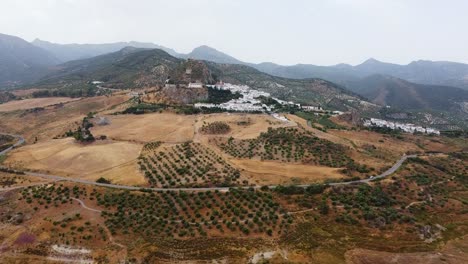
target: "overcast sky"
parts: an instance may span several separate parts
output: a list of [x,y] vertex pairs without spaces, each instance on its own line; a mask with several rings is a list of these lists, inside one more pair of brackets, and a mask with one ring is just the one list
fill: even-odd
[[253,62],[269,61],[284,64],[306,63],[310,64],[329,65],[340,63],[358,64],[371,57],[384,61],[405,64],[417,59],[448,60],[468,63],[468,0],[231,0],[22,0],[0,0],[0,32],[21,37],[29,41],[37,38],[59,43],[99,43],[135,40],[159,44],[185,53],[200,45],[208,45],[244,61]]

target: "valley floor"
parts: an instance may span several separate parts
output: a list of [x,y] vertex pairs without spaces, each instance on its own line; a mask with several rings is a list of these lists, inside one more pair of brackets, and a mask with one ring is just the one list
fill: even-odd
[[[288,121],[282,121],[265,114],[237,114],[227,113],[184,115],[170,110],[140,115],[121,114],[132,102],[125,92],[112,95],[64,101],[56,105],[62,98],[41,102],[35,101],[0,112],[1,132],[24,135],[27,143],[13,149],[0,159],[0,263],[32,262],[41,263],[116,263],[125,259],[128,263],[292,263],[462,263],[467,261],[468,219],[466,213],[468,203],[466,141],[462,139],[403,134],[397,136],[378,133],[355,127],[337,118],[331,120],[341,128],[328,129],[294,115],[287,115]],[[97,140],[90,142],[80,142],[71,136],[86,124],[91,122],[89,130]]]

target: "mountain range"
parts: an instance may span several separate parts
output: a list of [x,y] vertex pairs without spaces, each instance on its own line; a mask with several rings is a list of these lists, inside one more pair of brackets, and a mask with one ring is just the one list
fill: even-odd
[[126,47],[130,47],[152,49],[160,49],[176,57],[181,56],[172,49],[166,47],[151,43],[138,42],[134,41],[128,42],[122,42],[98,44],[59,44],[46,41],[38,39],[36,39],[30,43],[40,48],[47,51],[57,58],[62,63],[74,60],[84,59],[118,51]]
[[256,64],[241,61],[227,54],[205,45],[196,48],[188,54],[182,54],[177,52],[172,49],[151,43],[133,42],[123,42],[103,44],[57,44],[35,39],[32,44],[49,52],[63,63],[72,60],[88,58],[117,51],[125,47],[130,46],[138,48],[161,49],[175,57],[184,59],[189,58],[229,64],[240,64],[250,66],[268,74],[280,77],[297,79],[314,78],[321,78],[346,86],[362,78],[375,74],[393,76],[414,83],[458,87],[468,90],[468,64],[457,63],[453,62],[419,60],[403,65],[382,62],[372,58],[367,60],[361,64],[354,66],[347,64],[340,64],[332,66],[320,66],[309,64],[300,64],[289,66],[285,66],[267,62]]
[[289,66],[285,66],[267,62],[256,64],[244,62],[240,61],[233,57],[217,50],[206,46],[201,46],[188,55],[192,58],[211,61],[220,63],[241,64],[247,65],[255,68],[263,72],[276,76],[287,78],[301,79],[308,78],[322,78],[345,86],[362,78],[375,74],[393,76],[410,82],[422,84],[449,86],[457,87],[468,90],[468,64],[452,62],[436,61],[427,61],[421,60],[412,62],[406,65],[402,65],[382,62],[372,58],[367,60],[361,64],[354,66],[347,64],[340,64],[332,66],[320,66],[309,64],[300,64]]
[[93,80],[103,81],[106,87],[119,89],[130,88],[164,86],[167,79],[176,84],[186,84],[193,82],[214,83],[221,80],[232,83],[248,85],[257,89],[269,92],[274,96],[303,103],[329,106],[334,109],[348,110],[348,107],[353,107],[349,101],[357,101],[362,100],[358,95],[335,84],[324,80],[315,78],[298,80],[272,76],[245,65],[235,64],[224,64],[207,61],[177,58],[159,49],[141,49],[128,47],[119,51],[86,59],[73,61],[56,66],[55,70],[51,71],[39,81],[35,83],[35,87],[45,87],[51,89],[73,89],[77,87],[84,87]]
[[0,87],[6,87],[15,86],[19,84],[30,82],[35,80],[45,73],[49,67],[55,65],[60,62],[57,58],[48,52],[20,38],[13,36],[2,34],[0,34]]
[[[57,44],[37,39],[30,43],[17,37],[0,34],[0,87],[12,87],[34,83],[41,86],[63,84],[67,82],[78,83],[93,80],[101,80],[117,88],[158,84],[166,78],[165,74],[174,74],[174,69],[181,66],[186,59],[203,60],[203,70],[210,71],[215,79],[238,83],[247,84],[258,89],[270,92],[274,95],[305,103],[329,104],[334,96],[342,100],[338,95],[355,96],[359,94],[370,101],[383,106],[387,105],[405,110],[428,110],[466,112],[468,84],[468,64],[449,62],[416,61],[406,65],[391,64],[370,59],[359,65],[340,64],[332,66],[320,66],[305,64],[286,66],[270,63],[255,64],[241,61],[227,54],[207,46],[200,46],[188,54],[182,54],[168,48],[151,43],[133,42],[125,42],[102,44]],[[324,87],[329,88],[330,92],[325,91]]]
[[387,105],[401,109],[412,110],[446,111],[451,112],[459,112],[461,115],[465,107],[464,103],[468,102],[468,90],[464,90],[460,88],[447,86],[418,84],[406,81],[402,79],[386,75],[373,74],[353,82],[348,85],[349,89],[369,99],[374,103],[381,105]]

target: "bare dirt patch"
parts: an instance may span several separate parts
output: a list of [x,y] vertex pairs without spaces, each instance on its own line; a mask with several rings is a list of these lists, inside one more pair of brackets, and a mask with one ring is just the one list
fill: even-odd
[[123,140],[139,142],[159,141],[173,143],[182,143],[193,139],[194,131],[195,116],[185,115],[179,115],[171,113],[159,113],[155,114],[133,115],[106,116],[110,124],[103,126],[96,126],[91,129],[91,132],[95,135],[104,135],[116,140]]
[[289,184],[304,184],[318,182],[328,179],[336,179],[345,177],[339,173],[340,169],[320,166],[315,166],[299,164],[294,164],[271,161],[266,161],[243,159],[231,159],[230,162],[235,165],[236,168],[241,169],[242,173],[251,178],[253,182],[262,185],[273,185],[280,184],[284,185]]
[[39,107],[43,107],[56,104],[79,100],[79,98],[59,97],[49,97],[47,98],[39,98],[20,100],[11,101],[7,103],[3,104],[0,104],[0,112],[6,112],[10,111],[30,109]]
[[61,175],[67,175],[84,179],[95,180],[103,175],[109,178],[113,183],[130,184],[139,184],[145,182],[143,176],[139,174],[136,164],[136,160],[141,150],[142,146],[138,144],[126,142],[100,141],[91,144],[83,145],[70,138],[64,139],[52,140],[23,147],[12,153],[4,163],[17,167],[49,172]]

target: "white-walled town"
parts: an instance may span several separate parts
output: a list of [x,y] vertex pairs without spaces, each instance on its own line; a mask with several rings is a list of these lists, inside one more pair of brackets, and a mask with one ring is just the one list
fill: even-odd
[[429,134],[433,134],[440,135],[440,131],[437,130],[433,128],[419,126],[409,123],[403,123],[393,122],[375,118],[371,118],[369,119],[364,121],[364,126],[369,127],[384,127],[389,128],[395,130],[401,130],[405,132],[412,133],[417,132]]

